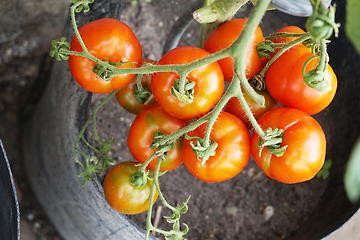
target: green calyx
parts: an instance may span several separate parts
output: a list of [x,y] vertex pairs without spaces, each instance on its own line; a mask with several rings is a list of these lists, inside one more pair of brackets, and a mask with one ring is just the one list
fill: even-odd
[[51,43],[51,44],[54,49],[54,50],[51,51],[50,54],[51,57],[55,57],[58,61],[64,60],[68,60],[69,56],[68,54],[62,52],[62,50],[70,50],[71,46],[70,45],[66,40],[64,37],[60,39],[60,41],[53,40]]
[[258,147],[259,145],[259,156],[261,156],[262,150],[265,147],[267,147],[267,151],[277,156],[278,157],[280,157],[285,153],[287,146],[282,146],[284,130],[282,129],[274,128],[276,129],[269,128],[264,132],[265,136],[259,140]]
[[78,13],[80,13],[84,8],[84,12],[88,12],[90,9],[89,4],[93,3],[95,1],[93,0],[69,0],[70,3],[73,3],[73,6],[75,6],[75,12]]
[[[142,89],[139,89],[137,84],[135,84],[133,88],[133,91],[135,98],[140,104],[144,104],[149,98],[152,94],[152,93],[146,86],[142,85]],[[142,76],[140,73],[138,76]]]
[[99,77],[106,81],[110,81],[112,78],[112,71],[106,67],[100,64],[96,64],[93,68],[93,72],[97,74],[97,77]]
[[331,37],[334,32],[335,32],[335,37],[336,35],[337,37],[338,33],[339,24],[335,23],[335,7],[331,5],[328,9],[323,2],[319,0],[312,0],[313,10],[313,14],[307,19],[306,23],[306,27],[310,34],[316,39],[327,39]]
[[172,94],[179,99],[182,103],[187,104],[189,104],[193,102],[194,96],[194,92],[195,82],[189,81],[186,78],[185,81],[183,92],[184,92],[183,94],[180,88],[180,79],[176,79],[173,86],[171,89]]
[[194,153],[197,155],[197,158],[200,162],[201,160],[201,166],[204,166],[205,163],[211,156],[215,156],[218,145],[216,142],[210,142],[210,143],[206,145],[204,139],[194,136],[196,137],[191,137],[186,134],[185,135],[185,139],[189,140],[194,139],[198,140],[195,143],[191,142],[190,143]]
[[[115,62],[105,61],[103,62],[98,62],[93,68],[93,72],[97,74],[97,77],[99,77],[106,81],[110,81],[114,76],[114,74],[113,70],[110,69],[112,65],[113,66],[115,67],[120,66],[129,63],[135,63],[133,62]],[[110,65],[109,67],[105,66],[106,64]]]
[[139,172],[141,171],[137,172],[135,172],[131,177],[131,183],[135,186],[140,188],[141,187],[146,185],[147,184],[148,176],[148,171]]
[[269,59],[271,58],[270,54],[275,52],[275,48],[273,46],[274,43],[270,40],[265,40],[257,44],[256,48],[258,56],[261,58],[265,58],[265,57]]

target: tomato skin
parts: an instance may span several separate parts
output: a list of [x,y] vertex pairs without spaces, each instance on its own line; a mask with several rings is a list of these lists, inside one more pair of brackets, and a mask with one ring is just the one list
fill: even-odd
[[[94,56],[101,60],[108,61],[115,63],[122,62],[136,62],[134,63],[127,63],[116,67],[121,68],[131,68],[138,67],[142,57],[142,49],[140,44],[132,30],[125,24],[118,20],[109,18],[105,18],[94,21],[88,23],[79,28],[80,34],[88,51]],[[68,62],[69,63],[70,71],[75,80],[84,88],[89,91],[95,93],[108,93],[125,86],[134,78],[135,74],[124,74],[116,76],[109,81],[106,81],[97,76],[97,74],[93,72],[93,68],[96,64],[96,63],[84,57],[70,55]],[[71,42],[71,51],[82,52],[81,46],[75,34]]]
[[[143,163],[155,152],[155,149],[151,149],[150,145],[153,141],[153,135],[155,131],[158,131],[165,134],[170,134],[186,126],[186,121],[174,117],[165,112],[157,103],[144,110],[136,117],[131,126],[128,135],[127,144],[131,154],[138,162]],[[183,163],[181,152],[183,142],[183,138],[179,138],[174,144],[173,148],[167,153],[166,158],[168,160],[161,163],[160,171],[171,171]],[[158,159],[156,156],[148,165],[149,169],[155,170]]]
[[[137,84],[137,77],[133,77],[135,78],[126,86],[118,91],[115,95],[116,98],[120,106],[121,106],[127,111],[133,114],[138,115],[141,111],[150,106],[156,103],[156,100],[152,94],[149,98],[148,98],[144,104],[142,104],[136,100],[133,90],[135,84]],[[142,77],[141,82],[143,86],[146,86],[151,92],[151,84],[152,74],[144,74]],[[148,59],[143,59],[141,65],[149,64],[156,65],[157,63],[156,61]]]
[[[242,170],[247,164],[250,158],[250,136],[247,128],[243,122],[232,114],[225,112],[221,112],[213,127],[210,136],[210,140],[217,143],[218,145],[215,156],[211,156],[205,163],[204,166],[201,166],[201,161],[199,161],[190,144],[190,142],[195,143],[195,140],[184,140],[183,151],[182,150],[184,163],[187,169],[197,178],[203,181],[210,182],[219,182],[227,180],[235,176],[242,171]],[[188,133],[189,136],[197,136],[203,138],[205,134],[207,123],[204,123],[194,130]]]
[[[325,80],[329,82],[332,88],[330,91],[324,92],[319,91],[308,86],[304,82],[302,72],[303,64],[314,54],[310,53],[308,48],[299,45],[293,47],[284,53],[270,66],[265,75],[265,82],[268,91],[274,99],[284,106],[299,109],[311,115],[318,113],[327,107],[331,102],[335,95],[337,87],[337,78],[330,65],[328,63],[324,73],[325,75]],[[313,58],[307,66],[305,72],[307,72],[315,68],[317,60]]]
[[[223,94],[224,84],[223,74],[219,65],[215,62],[207,64],[190,72],[187,76],[187,80],[195,82],[194,93],[194,98],[192,103],[188,104],[183,103],[176,98],[171,92],[175,80],[181,77],[175,72],[158,72],[153,75],[152,84],[152,91],[157,101],[162,108],[171,115],[178,118],[188,120],[199,116],[209,111],[219,100]],[[169,51],[159,60],[158,65],[176,64],[183,65],[203,58],[209,55],[209,53],[202,49],[196,47],[186,46],[178,47]]]
[[[228,47],[233,43],[234,43],[239,36],[247,21],[247,19],[233,19],[223,24],[213,31],[207,38],[204,43],[203,48],[210,53],[214,53],[224,49]],[[247,55],[246,66],[246,78],[250,79],[263,67],[266,62],[266,58],[259,58],[256,49],[256,45],[260,42],[264,41],[263,33],[259,25],[251,38]],[[224,79],[227,81],[232,81],[233,75],[233,70],[234,60],[231,56],[218,61],[219,64],[224,74]]]
[[251,152],[257,164],[267,176],[283,183],[298,183],[312,179],[322,167],[324,162],[326,151],[326,142],[325,135],[321,127],[317,121],[309,115],[299,110],[285,107],[271,110],[263,115],[258,122],[264,131],[270,127],[284,130],[282,146],[287,146],[284,156],[278,157],[268,152],[266,146],[262,149],[260,157],[258,145],[260,138],[258,134],[254,132],[251,139]]
[[[145,211],[149,208],[151,187],[152,187],[152,180],[148,180],[146,185],[139,188],[135,186],[131,183],[132,179],[132,174],[138,171],[139,167],[134,165],[138,164],[136,161],[120,162],[108,171],[103,184],[105,197],[110,206],[115,210],[121,213],[126,214],[137,214]],[[155,193],[153,203],[154,204],[158,196],[158,192],[156,190]]]
[[[266,90],[264,91],[260,91],[262,92],[256,91],[256,92],[261,95],[265,98],[265,105],[261,105],[259,104],[253,99],[244,91],[243,92],[244,97],[250,109],[253,114],[255,119],[258,119],[264,114],[268,111],[277,107],[277,102]],[[243,108],[240,103],[240,102],[236,97],[232,97],[228,102],[224,110],[230,113],[231,113],[242,120],[250,131],[254,128],[253,127]]]

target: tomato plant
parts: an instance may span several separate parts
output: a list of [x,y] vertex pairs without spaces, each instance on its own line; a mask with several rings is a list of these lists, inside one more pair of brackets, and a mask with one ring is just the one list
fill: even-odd
[[[188,230],[187,224],[180,225],[180,215],[187,211],[188,198],[183,204],[173,207],[165,200],[158,184],[158,177],[167,171],[174,169],[184,162],[187,169],[198,179],[209,182],[221,182],[236,176],[247,164],[251,154],[261,169],[270,177],[285,183],[294,183],[309,180],[319,171],[324,162],[326,147],[325,136],[320,126],[309,114],[314,114],[324,109],[333,99],[337,86],[336,77],[327,63],[326,40],[338,26],[334,21],[334,10],[317,1],[311,1],[314,14],[307,20],[306,33],[294,26],[286,27],[265,39],[259,24],[271,0],[257,1],[249,19],[233,19],[237,10],[247,1],[206,1],[206,5],[193,13],[194,18],[202,24],[199,39],[205,49],[189,46],[177,47],[169,51],[155,64],[140,64],[142,53],[141,47],[133,32],[121,21],[106,18],[88,23],[78,29],[76,25],[75,12],[87,11],[92,0],[72,0],[71,15],[75,36],[70,45],[63,37],[59,42],[53,41],[54,50],[50,54],[60,60],[69,59],[70,71],[77,82],[86,89],[95,93],[111,93],[94,110],[77,137],[74,149],[74,158],[84,171],[78,176],[84,178],[83,185],[116,161],[107,155],[112,150],[113,138],[104,142],[96,131],[96,113],[107,100],[116,95],[119,104],[129,111],[138,114],[130,128],[127,140],[129,151],[139,164],[132,162],[120,163],[110,170],[104,182],[104,194],[111,207],[122,213],[134,214],[148,209],[146,240],[151,231],[163,234],[166,239],[182,239]],[[172,226],[169,232],[151,225],[152,205],[159,194],[163,204],[173,213],[165,218]],[[102,147],[98,149],[86,140],[85,131],[93,120],[94,134]],[[97,156],[88,156],[76,143],[81,140]],[[150,90],[158,104],[149,103]],[[231,82],[224,93],[224,79]],[[277,108],[277,101],[284,106],[292,107]],[[254,130],[251,139],[249,130]],[[151,175],[148,169],[156,170]],[[138,77],[129,84],[137,73]],[[312,51],[304,45],[312,46]],[[268,92],[263,91],[265,84]],[[76,155],[82,155],[82,160]]]
[[[162,108],[172,116],[183,119],[189,119],[194,118],[210,110],[219,100],[223,94],[224,86],[223,76],[221,69],[217,63],[213,62],[205,65],[192,71],[186,76],[186,80],[191,83],[192,81],[196,85],[192,88],[193,92],[190,97],[193,97],[191,103],[185,103],[181,101],[175,96],[173,95],[171,90],[176,80],[180,78],[180,74],[173,72],[158,72],[153,75],[152,84],[152,91],[157,101]],[[182,65],[196,61],[209,55],[209,53],[202,49],[185,45],[184,47],[178,47],[169,51],[159,60],[158,65],[175,65],[173,64]]]
[[[324,79],[329,82],[331,89],[327,91],[320,91],[305,84],[303,74],[303,67],[309,58],[315,56],[314,54],[310,53],[308,48],[299,45],[293,47],[281,55],[269,68],[266,73],[265,78],[266,88],[273,98],[278,101],[281,105],[301,110],[311,115],[319,112],[326,108],[332,101],[335,95],[337,87],[337,78],[330,65],[327,64],[324,74]],[[313,69],[317,66],[317,58],[313,58],[305,67],[305,73]]]
[[[165,112],[158,104],[156,104],[144,110],[136,117],[131,126],[128,135],[127,144],[131,154],[135,159],[141,163],[143,163],[156,151],[150,147],[154,139],[153,138],[155,132],[157,131],[163,134],[170,134],[182,128],[186,125],[186,121],[174,117]],[[160,171],[170,171],[182,164],[182,160],[181,151],[184,139],[180,138],[174,144],[173,148],[166,154],[166,160],[161,163]],[[148,168],[155,170],[158,157],[155,157],[148,166]]]
[[[146,184],[140,187],[136,187],[132,182],[132,177],[139,169],[137,162],[133,161],[126,162],[121,162],[116,165],[110,169],[105,178],[103,186],[104,190],[105,197],[110,206],[115,210],[121,213],[126,214],[137,214],[145,211],[149,208],[150,198],[150,193],[152,185],[152,180],[148,179]],[[158,192],[155,192],[155,196],[153,200],[153,205],[158,197]]]
[[[265,89],[265,91],[258,92],[260,91],[256,91],[265,98],[265,104],[263,105],[259,104],[244,91],[243,90],[244,97],[249,107],[255,118],[256,119],[258,119],[264,114],[268,111],[277,107],[277,102]],[[225,108],[226,111],[233,114],[239,118],[244,122],[248,129],[252,130],[252,126],[251,122],[247,116],[240,102],[237,97],[232,97],[228,102]]]
[[[136,115],[140,113],[144,109],[156,103],[156,99],[154,97],[151,92],[151,84],[152,74],[144,74],[141,78],[141,83],[144,88],[146,88],[147,93],[143,93],[145,98],[140,98],[143,96],[137,96],[136,98],[134,91],[135,91],[134,87],[137,83],[137,76],[126,86],[118,91],[115,96],[119,104],[127,111]],[[147,59],[143,59],[141,65],[151,64],[155,65],[157,62],[153,60]]]
[[269,152],[266,146],[259,151],[260,135],[254,132],[251,139],[251,152],[257,164],[263,171],[266,175],[282,183],[296,183],[306,181],[312,179],[322,167],[324,162],[326,150],[326,141],[324,133],[321,127],[317,121],[309,115],[296,109],[282,107],[271,110],[264,114],[258,121],[261,127],[265,130],[269,128],[275,129],[276,128],[284,130],[282,139],[281,147],[286,147],[284,154],[278,157],[274,154]]
[[[138,67],[142,57],[142,49],[140,44],[133,32],[127,25],[118,20],[109,18],[105,18],[90,22],[79,28],[79,32],[86,47],[87,51],[95,57],[119,68],[131,68]],[[108,93],[124,87],[134,78],[135,74],[123,74],[115,76],[109,80],[98,76],[101,71],[101,67],[96,64],[96,62],[82,56],[70,55],[68,62],[69,63],[70,71],[75,80],[84,88],[89,91],[95,93]],[[78,52],[82,52],[83,50],[77,37],[75,35],[71,43],[71,51]],[[97,69],[98,73],[94,73],[94,67]]]
[[[230,46],[240,35],[247,21],[246,19],[233,19],[223,24],[211,33],[207,38],[204,43],[204,49],[211,53],[217,52],[226,48]],[[264,59],[259,58],[256,49],[257,44],[264,40],[263,34],[261,29],[258,25],[250,40],[250,43],[246,58],[246,75],[247,79],[251,79],[254,75],[258,73],[259,69],[264,65]],[[225,81],[231,81],[233,77],[233,72],[234,60],[231,56],[217,61],[218,62],[224,74]]]
[[[225,112],[221,112],[213,126],[210,136],[210,140],[218,144],[215,155],[210,157],[202,167],[201,162],[194,152],[190,143],[195,144],[196,139],[184,140],[183,150],[183,158],[186,168],[198,179],[209,182],[218,182],[227,180],[235,176],[242,171],[242,170],[248,163],[250,156],[250,136],[247,128],[243,122],[232,114]],[[204,137],[207,125],[207,123],[205,123],[187,134],[191,137]]]

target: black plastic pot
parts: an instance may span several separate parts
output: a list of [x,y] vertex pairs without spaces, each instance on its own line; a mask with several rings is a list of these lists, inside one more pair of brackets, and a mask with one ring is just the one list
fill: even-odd
[[[25,119],[22,137],[26,168],[32,187],[41,204],[52,222],[64,239],[114,239],[135,240],[144,238],[144,231],[138,227],[124,215],[114,213],[105,201],[101,184],[99,180],[94,180],[80,189],[81,181],[77,176],[80,172],[80,168],[73,162],[73,145],[77,134],[89,115],[89,108],[92,95],[79,87],[70,75],[67,62],[63,61],[54,63],[48,84],[40,99]],[[332,38],[332,43],[328,50],[331,57],[330,63],[337,75],[339,83],[338,90],[333,103],[323,112],[315,116],[322,126],[327,137],[328,145],[327,156],[333,161],[328,184],[320,200],[305,224],[304,224],[288,239],[297,240],[321,239],[340,227],[354,214],[358,211],[360,204],[351,204],[346,197],[343,180],[344,170],[351,149],[356,140],[360,135],[360,109],[358,105],[360,98],[360,83],[358,79],[360,75],[360,59],[346,38],[343,26],[338,38]],[[90,15],[83,14],[77,19],[80,25],[95,18],[114,16],[118,13],[119,6],[111,1],[95,1]],[[337,0],[337,19],[344,27],[345,11],[345,1]],[[289,17],[279,13],[289,25],[295,24],[303,19]],[[69,24],[66,31],[66,36],[70,39],[72,32]]]
[[11,170],[2,141],[0,140],[0,201],[0,238],[10,240],[16,240],[20,239],[20,214],[19,209],[14,182]]

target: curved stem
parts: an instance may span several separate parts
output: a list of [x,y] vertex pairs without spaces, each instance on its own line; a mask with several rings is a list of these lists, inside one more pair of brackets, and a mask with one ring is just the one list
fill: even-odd
[[154,229],[151,222],[152,208],[155,195],[155,190],[158,188],[156,187],[157,183],[160,169],[161,162],[160,159],[157,163],[155,173],[154,171],[154,176],[150,194],[149,208],[147,214],[147,229],[145,239],[146,240],[148,239],[150,232],[150,231]]
[[70,7],[71,20],[72,22],[73,27],[75,34],[76,35],[79,42],[82,48],[84,53],[88,53],[88,50],[87,50],[85,45],[81,37],[76,23],[75,16],[75,9],[81,4],[83,3],[79,2],[78,3]]
[[[240,102],[247,116],[255,130],[262,139],[265,135],[265,134],[260,125],[259,125],[246,101],[242,92],[242,91],[240,87],[236,93],[236,96]],[[233,79],[233,81],[239,81],[238,77],[237,79]]]
[[107,96],[99,105],[95,107],[91,115],[86,122],[83,127],[80,131],[75,141],[74,148],[74,157],[76,160],[76,151],[80,152],[79,148],[77,146],[78,141],[81,139],[85,142],[85,144],[97,153],[98,153],[98,150],[93,147],[86,141],[84,137],[84,133],[86,129],[92,120],[94,121],[94,130],[95,134],[99,140],[103,143],[99,137],[98,137],[96,129],[96,114],[99,109],[112,97],[118,92],[118,89]]
[[155,185],[158,192],[160,198],[164,206],[165,206],[171,210],[172,211],[176,211],[176,209],[168,203],[162,193],[159,185],[157,181],[155,181]]
[[[139,172],[141,172],[145,171],[147,166],[156,156],[158,154],[156,150],[151,156],[150,154],[150,156],[145,162],[141,164],[141,166],[139,170]],[[159,158],[158,163],[162,161],[160,160]]]

